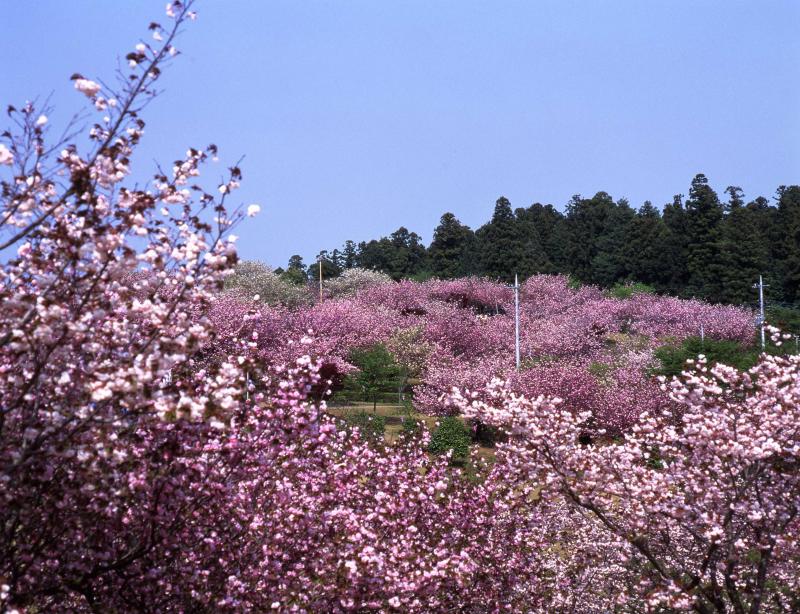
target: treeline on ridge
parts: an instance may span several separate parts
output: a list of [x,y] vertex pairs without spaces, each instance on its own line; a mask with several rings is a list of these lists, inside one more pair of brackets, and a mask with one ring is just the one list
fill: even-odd
[[[455,278],[474,274],[511,282],[515,273],[524,278],[537,273],[566,273],[582,282],[608,287],[621,283],[637,282],[652,286],[658,292],[724,303],[752,303],[757,297],[752,285],[763,273],[771,300],[791,304],[800,304],[800,185],[779,186],[774,202],[760,196],[746,203],[741,187],[729,186],[724,200],[710,187],[706,176],[699,174],[692,181],[688,198],[678,194],[662,211],[647,200],[637,211],[624,198],[616,201],[603,191],[589,198],[574,195],[563,214],[551,205],[536,203],[527,208],[514,209],[504,196],[497,200],[491,220],[475,231],[460,222],[452,213],[445,213],[434,231],[432,243],[426,248],[419,235],[402,226],[388,237],[357,243],[348,240],[341,249],[319,253],[325,279],[354,266],[382,271],[395,279]],[[276,270],[292,282],[305,283],[309,273],[300,256],[292,256],[286,270]]]

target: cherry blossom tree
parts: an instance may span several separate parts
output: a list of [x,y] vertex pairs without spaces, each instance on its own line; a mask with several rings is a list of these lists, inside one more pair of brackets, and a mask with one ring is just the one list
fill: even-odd
[[244,301],[253,300],[273,305],[283,305],[291,307],[296,307],[312,303],[312,296],[306,287],[302,287],[284,280],[265,264],[255,261],[241,261],[237,263],[233,274],[226,278],[225,287],[232,294],[239,297]]
[[[216,155],[216,147],[190,148],[168,173],[158,168],[150,190],[125,187],[133,153],[145,132],[140,110],[153,95],[163,67],[177,54],[174,43],[181,26],[194,17],[190,2],[168,4],[168,25],[150,24],[153,43],[141,42],[127,55],[128,65],[116,87],[74,75],[75,90],[88,98],[99,117],[88,129],[88,147],[50,139],[45,113],[30,103],[8,110],[15,129],[3,133],[3,156],[9,172],[1,181],[0,248],[16,252],[0,269],[0,478],[3,485],[0,509],[0,573],[3,587],[0,604],[48,610],[63,603],[105,603],[97,588],[113,576],[118,590],[142,577],[142,563],[157,548],[173,548],[173,561],[181,556],[169,543],[175,528],[198,511],[210,494],[202,460],[202,443],[208,433],[223,426],[242,395],[242,367],[234,360],[221,360],[210,371],[194,368],[193,359],[213,341],[214,331],[205,315],[236,259],[229,231],[242,214],[225,206],[242,173],[232,166],[224,183],[206,191],[197,183],[200,167]],[[172,372],[175,376],[167,388],[160,383]]]
[[326,297],[337,298],[355,296],[363,289],[373,285],[392,283],[392,279],[386,274],[368,269],[356,268],[349,268],[342,272],[342,274],[335,278],[324,280],[323,285],[323,291]]
[[[176,50],[178,31],[195,17],[191,1],[168,3],[166,26],[152,22],[148,41],[134,45],[116,86],[75,73],[74,87],[98,115],[81,141],[77,124],[52,141],[47,109],[30,103],[8,110],[12,128],[0,136],[0,249],[9,255],[0,270],[0,608],[9,611],[164,611],[168,612],[335,611],[433,612],[675,610],[754,612],[798,610],[799,358],[766,356],[748,373],[700,361],[679,380],[656,382],[647,373],[659,342],[693,335],[701,322],[708,336],[746,340],[752,335],[751,314],[745,310],[659,297],[608,298],[597,288],[570,289],[562,276],[535,276],[522,289],[524,370],[514,371],[510,289],[484,279],[393,283],[360,273],[318,303],[269,298],[274,281],[263,268],[238,263],[231,230],[242,218],[259,214],[259,205],[230,206],[242,174],[235,164],[221,183],[203,184],[199,171],[218,157],[217,147],[191,148],[167,170],[157,168],[148,190],[127,186],[136,147],[146,132],[141,112]],[[472,458],[470,475],[427,453],[428,433],[389,444],[363,441],[329,416],[324,400],[339,378],[352,370],[351,352],[383,342],[418,383],[416,407],[435,414],[460,414],[507,431],[493,464]]]
[[779,357],[766,356],[747,374],[719,364],[709,370],[702,360],[682,378],[664,384],[677,408],[646,412],[618,445],[583,445],[580,436],[592,412],[570,410],[559,399],[518,397],[502,380],[494,380],[482,394],[453,393],[449,400],[468,416],[506,429],[512,438],[503,448],[496,470],[510,483],[541,485],[538,497],[571,507],[580,526],[588,523],[621,553],[618,607],[638,611],[648,608],[689,609],[700,612],[794,611],[799,604],[800,508],[800,360],[797,356]]

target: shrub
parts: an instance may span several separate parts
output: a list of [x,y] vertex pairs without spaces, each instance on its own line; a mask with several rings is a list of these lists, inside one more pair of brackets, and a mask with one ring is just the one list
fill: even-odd
[[776,307],[774,306],[767,309],[766,319],[772,325],[777,327],[786,332],[796,334],[800,333],[800,308]]
[[422,271],[409,276],[408,279],[417,282],[425,282],[434,279],[434,274],[429,271]]
[[452,449],[454,461],[464,461],[468,457],[471,438],[470,432],[459,417],[449,416],[441,419],[431,436],[429,451],[434,454],[443,454]]
[[578,290],[582,288],[583,284],[580,280],[572,275],[567,275],[567,287],[571,290]]
[[524,357],[521,361],[520,370],[524,371],[535,368],[543,364],[551,363],[557,360],[555,356],[545,354],[541,355]]
[[600,380],[605,380],[609,375],[613,367],[613,365],[606,363],[594,361],[588,367],[588,372]]
[[720,363],[742,370],[747,370],[756,364],[761,349],[754,345],[746,346],[736,341],[708,339],[702,340],[698,337],[689,337],[679,345],[664,346],[655,350],[655,355],[662,365],[655,373],[667,376],[676,376],[686,369],[686,360],[694,359],[701,354],[705,355],[709,364]]
[[422,430],[422,421],[419,420],[410,416],[404,416],[402,422],[402,435],[408,438],[412,438],[418,436]]
[[[347,388],[361,391],[365,399],[373,402],[373,410],[376,410],[378,399],[384,399],[388,388],[393,390],[397,383],[399,368],[392,355],[383,344],[376,344],[370,347],[354,349],[350,354],[350,361],[358,367],[358,371],[348,376],[346,384]],[[390,398],[394,398],[395,393],[392,391]]]

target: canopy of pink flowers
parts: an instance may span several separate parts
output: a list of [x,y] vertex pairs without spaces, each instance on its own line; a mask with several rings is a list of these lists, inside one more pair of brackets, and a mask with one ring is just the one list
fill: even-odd
[[[127,56],[129,70],[116,90],[77,74],[74,85],[100,115],[82,146],[51,140],[43,112],[31,104],[8,112],[16,128],[0,136],[0,250],[8,250],[0,272],[0,604],[3,612],[631,612],[690,610],[701,612],[787,612],[800,610],[800,358],[765,356],[747,373],[700,360],[678,380],[659,381],[646,377],[657,344],[696,334],[701,324],[708,336],[748,341],[752,335],[751,314],[743,310],[650,296],[613,300],[595,288],[570,289],[565,278],[541,276],[526,281],[521,294],[523,368],[517,373],[513,363],[513,297],[509,288],[484,280],[383,283],[374,276],[357,276],[317,305],[269,306],[223,291],[237,261],[231,229],[259,206],[229,207],[242,173],[233,165],[221,182],[203,187],[199,171],[217,158],[217,147],[192,148],[166,172],[157,169],[149,190],[125,186],[133,154],[145,130],[137,110],[144,107],[183,23],[194,18],[191,0],[167,5],[168,26],[151,23],[152,44],[139,43]],[[428,434],[390,444],[366,442],[327,415],[324,393],[352,368],[351,350],[383,341],[420,379],[414,395],[418,410],[459,414],[506,432],[493,464],[473,459],[470,474],[427,452]],[[618,439],[586,444],[585,431],[613,431]]]
[[214,303],[210,317],[224,333],[223,341],[237,337],[254,339],[263,360],[276,365],[299,358],[301,348],[293,341],[308,334],[313,340],[309,350],[324,364],[323,372],[335,381],[355,368],[348,361],[351,350],[389,341],[398,333],[412,329],[421,331],[418,341],[429,349],[414,396],[416,408],[424,413],[447,414],[454,410],[444,399],[453,387],[479,389],[497,375],[510,380],[519,392],[529,395],[547,394],[561,398],[576,408],[592,408],[598,425],[619,432],[634,422],[641,412],[653,407],[666,398],[648,373],[656,364],[651,351],[660,344],[699,335],[701,325],[707,337],[751,342],[754,334],[752,313],[745,309],[638,293],[628,299],[614,299],[595,287],[570,288],[566,277],[539,275],[526,280],[520,293],[520,341],[523,369],[517,374],[514,362],[514,295],[508,286],[477,278],[419,283],[408,281],[370,284],[350,298],[329,299],[292,309],[246,301],[234,294],[222,296]]

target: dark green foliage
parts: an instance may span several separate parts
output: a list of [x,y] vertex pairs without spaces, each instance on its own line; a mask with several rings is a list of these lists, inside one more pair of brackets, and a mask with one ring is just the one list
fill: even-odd
[[329,254],[326,249],[319,253],[313,266],[309,267],[309,277],[318,282],[320,274],[320,268],[321,266],[323,279],[330,279],[341,275],[342,269],[337,263],[340,259],[338,250],[334,250],[335,254]]
[[422,431],[422,421],[406,415],[402,420],[402,429],[401,433],[406,437],[411,438],[418,436]]
[[713,301],[719,301],[722,293],[722,282],[721,275],[723,268],[720,259],[720,251],[721,229],[723,217],[723,208],[715,191],[709,187],[707,178],[702,174],[697,174],[693,180],[690,191],[690,198],[686,201],[687,263],[688,278],[685,294]]
[[629,240],[630,228],[636,214],[625,199],[621,199],[609,209],[605,228],[596,242],[597,248],[597,253],[592,262],[592,282],[604,286],[609,286],[621,279],[626,279],[630,276],[624,251]]
[[[782,331],[796,335],[800,333],[800,308],[771,307],[766,310],[766,319],[768,323],[781,329]],[[790,345],[795,342],[792,341],[788,343]]]
[[755,296],[753,281],[766,271],[768,266],[768,248],[759,228],[757,211],[743,206],[741,188],[731,186],[726,190],[730,195],[727,215],[721,227],[719,242],[719,249],[721,286],[719,295],[711,298],[728,303],[744,303],[752,301]]
[[344,245],[341,251],[341,266],[345,269],[355,268],[359,264],[358,257],[359,259],[358,249],[355,243],[351,240],[347,240]]
[[443,454],[450,450],[453,451],[452,460],[461,462],[465,461],[469,455],[469,448],[471,440],[471,434],[459,417],[449,416],[441,419],[438,425],[431,435],[429,447],[430,452],[436,454]]
[[365,399],[372,401],[374,410],[382,393],[395,389],[400,374],[400,370],[392,355],[383,344],[377,344],[369,348],[353,350],[350,357],[352,363],[358,367],[359,371],[347,377],[345,383],[345,388],[360,391]]
[[446,279],[466,276],[474,272],[474,263],[472,259],[475,248],[475,236],[471,229],[463,224],[451,213],[445,213],[434,231],[432,243],[428,249],[429,262],[432,274],[439,278]]
[[781,186],[778,191],[779,198],[778,205],[778,218],[780,231],[779,235],[780,239],[779,249],[782,260],[781,268],[783,299],[790,302],[800,302],[800,186]]
[[569,274],[567,281],[567,286],[573,290],[577,290],[581,288],[583,284],[579,279],[574,276],[575,275]]
[[417,282],[425,282],[437,276],[431,271],[427,270],[423,270],[408,276],[407,279]]
[[362,412],[350,414],[345,417],[346,424],[351,428],[357,428],[361,439],[366,441],[375,442],[381,442],[384,440],[386,420],[383,416]]
[[[497,199],[491,219],[474,233],[451,213],[443,214],[427,250],[418,235],[402,227],[387,237],[357,244],[348,240],[340,250],[324,253],[324,277],[331,277],[341,269],[357,266],[385,272],[394,279],[426,280],[433,276],[445,279],[474,275],[510,282],[517,273],[521,280],[538,273],[563,273],[580,282],[610,288],[633,281],[653,287],[657,292],[733,304],[754,304],[758,297],[752,287],[760,274],[768,285],[767,302],[800,306],[800,185],[779,187],[775,205],[761,196],[746,204],[741,187],[727,187],[728,202],[722,203],[704,175],[698,174],[692,179],[688,200],[679,193],[662,211],[647,200],[637,212],[623,199],[615,200],[606,192],[597,192],[592,198],[572,197],[563,214],[550,205],[535,204],[514,210],[504,196]],[[300,284],[303,268],[290,265],[290,270],[282,274]],[[319,273],[308,270],[309,279]]]
[[664,221],[659,210],[647,200],[639,210],[629,224],[627,241],[622,249],[626,268],[631,278],[643,283],[665,290],[669,289],[671,275],[670,271],[672,264],[665,266],[665,261],[670,262],[669,230]]
[[479,266],[482,274],[491,278],[512,281],[523,257],[524,241],[518,230],[514,213],[511,208],[510,202],[504,197],[500,197],[496,202],[493,216],[490,222],[477,230],[476,235],[479,258]]
[[543,205],[539,203],[535,203],[525,210],[519,209],[518,218],[521,223],[523,233],[536,231],[535,243],[542,249],[542,254],[535,254],[532,261],[539,264],[522,272],[525,278],[527,274],[542,273],[556,273],[565,271],[566,228],[564,222],[564,216],[551,205]]
[[651,294],[655,292],[653,286],[647,284],[636,282],[632,282],[634,283],[616,284],[608,290],[608,295],[614,298],[621,299],[627,299],[636,294]]
[[494,447],[497,442],[506,440],[504,433],[496,427],[485,424],[478,421],[473,423],[472,440],[479,445],[486,447]]
[[535,218],[529,214],[529,210],[520,208],[515,211],[515,231],[520,241],[521,253],[515,271],[523,278],[539,273],[551,271],[553,268],[549,261],[542,238],[536,225]]
[[425,270],[427,262],[426,250],[419,236],[402,226],[388,237],[384,237],[377,241],[373,240],[367,243],[363,242],[358,245],[359,254],[358,259],[360,267],[382,271],[397,280],[412,276]]
[[679,294],[683,292],[688,281],[687,254],[688,243],[687,224],[687,216],[682,201],[683,195],[674,195],[672,203],[665,206],[662,217],[666,231],[663,236],[662,261],[655,283],[660,290],[673,294]]
[[289,260],[288,265],[286,270],[276,271],[282,279],[296,285],[305,285],[308,280],[307,270],[305,265],[304,265],[302,257],[298,255],[292,255]]
[[625,251],[631,224],[635,218],[635,213],[624,199],[616,203],[606,192],[599,192],[589,200],[575,195],[567,206],[566,227],[567,246],[566,259],[568,270],[582,281],[602,285],[610,285],[621,279],[628,278],[628,269],[625,256]]
[[717,340],[707,338],[703,341],[698,337],[690,337],[679,345],[664,346],[656,350],[655,355],[662,365],[657,371],[658,375],[673,376],[678,375],[687,368],[686,360],[691,359],[696,359],[699,354],[705,355],[709,364],[722,363],[740,370],[746,370],[752,367],[757,361],[761,349],[756,344],[745,346],[735,341],[725,340]]

